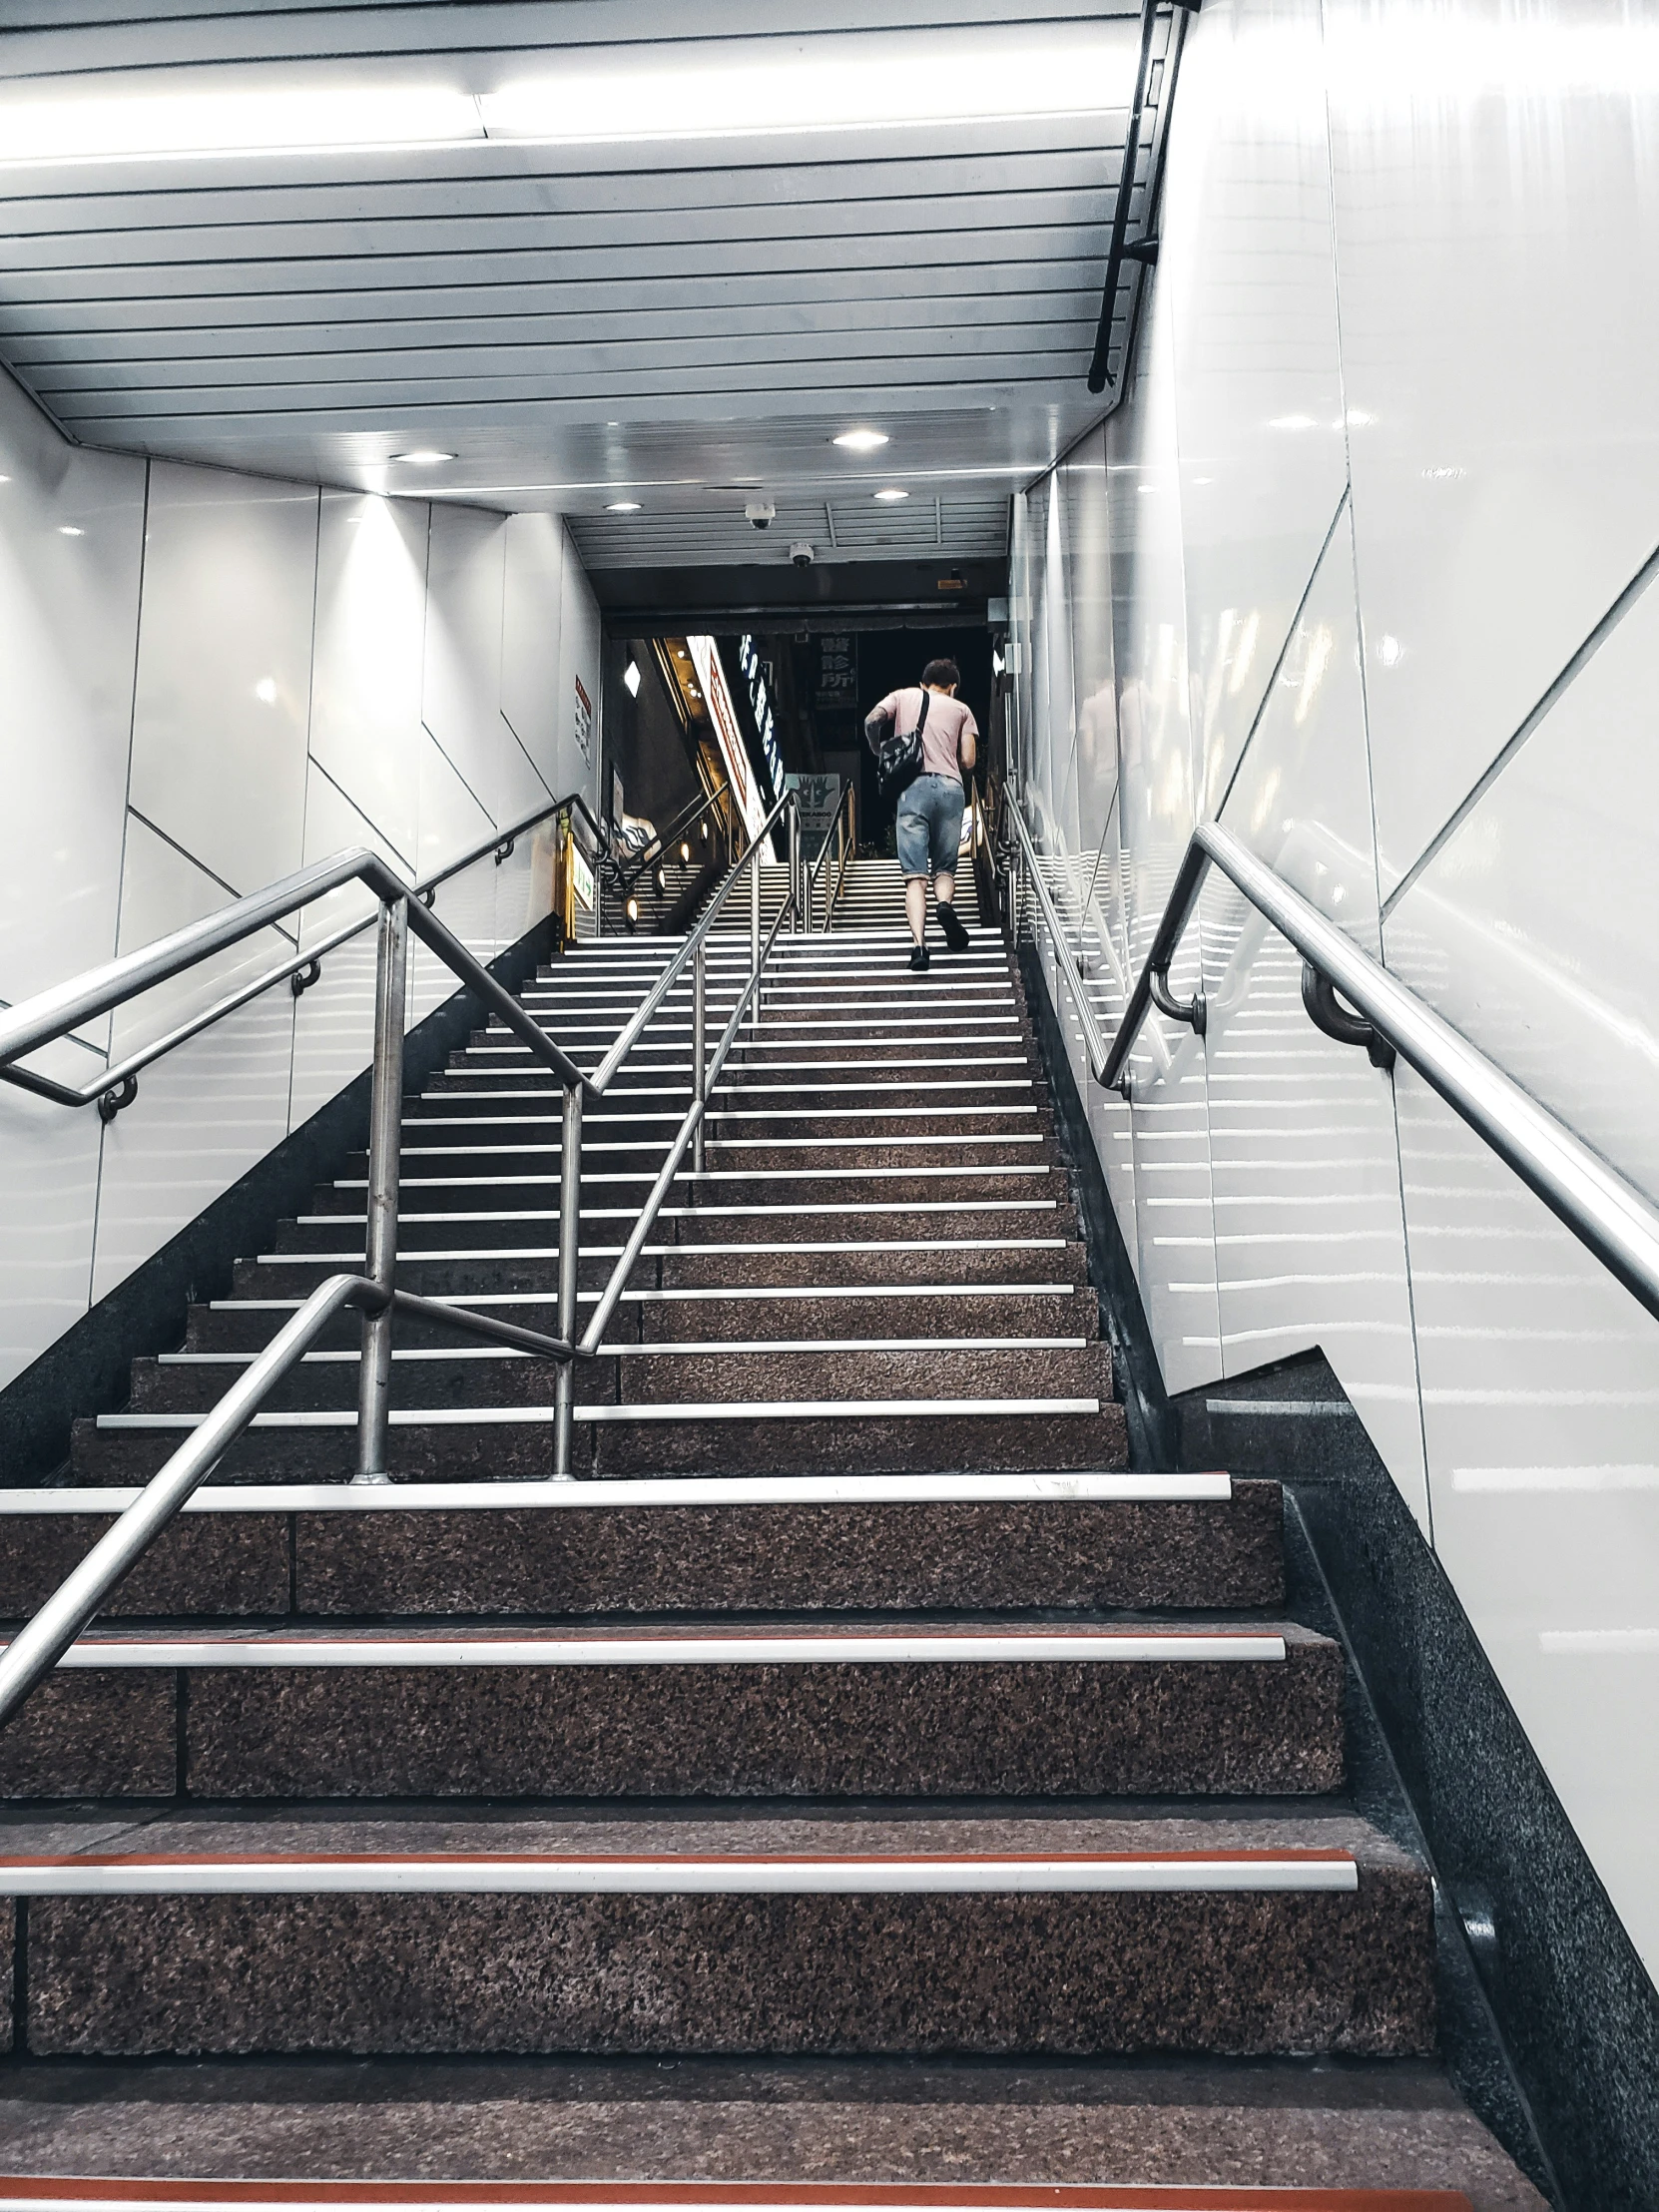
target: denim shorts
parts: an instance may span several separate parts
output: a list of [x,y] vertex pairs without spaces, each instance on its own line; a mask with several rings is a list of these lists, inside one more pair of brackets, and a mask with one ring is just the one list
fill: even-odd
[[912,780],[899,797],[896,825],[896,849],[901,872],[905,878],[926,877],[931,862],[933,872],[954,873],[957,866],[965,794],[960,782],[936,773],[925,773]]

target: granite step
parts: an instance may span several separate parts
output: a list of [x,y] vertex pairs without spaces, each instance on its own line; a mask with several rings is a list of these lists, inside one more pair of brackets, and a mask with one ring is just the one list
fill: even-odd
[[[730,1288],[899,1282],[961,1284],[1029,1279],[1086,1281],[1084,1250],[1066,1234],[1064,1216],[1022,1210],[1005,1215],[971,1214],[968,1225],[985,1232],[970,1239],[949,1235],[958,1217],[942,1214],[875,1217],[864,1224],[880,1234],[825,1238],[811,1233],[826,1226],[821,1218],[789,1217],[770,1223],[757,1216],[702,1219],[695,1224],[658,1222],[671,1241],[650,1243],[631,1274],[630,1288]],[[546,1242],[497,1247],[477,1246],[450,1258],[400,1251],[397,1282],[405,1289],[431,1298],[555,1294],[558,1277],[556,1225],[549,1225]],[[330,1274],[361,1263],[338,1238],[335,1253],[276,1251],[235,1266],[232,1288],[244,1300],[299,1300]],[[608,1243],[586,1250],[577,1269],[581,1290],[596,1293],[608,1282],[622,1245]]]
[[[754,1291],[628,1292],[607,1333],[607,1342],[748,1341],[858,1338],[1098,1338],[1099,1302],[1093,1291],[1064,1280],[1029,1285],[765,1287]],[[195,1353],[257,1352],[265,1347],[294,1308],[225,1301],[190,1308],[183,1351]],[[514,1308],[500,1308],[498,1317],[532,1330],[557,1335],[557,1296],[551,1294]],[[423,1349],[462,1342],[457,1332],[441,1324],[412,1319],[397,1325],[398,1348]],[[358,1345],[361,1327],[354,1315],[340,1315],[317,1342],[319,1350],[350,1350]]]
[[[793,1399],[1111,1394],[1111,1356],[1103,1345],[1083,1340],[933,1338],[887,1341],[865,1338],[822,1342],[806,1338],[760,1340],[753,1351],[743,1339],[701,1341],[683,1329],[673,1340],[627,1345],[617,1353],[578,1363],[574,1383],[584,1401],[616,1403],[714,1399]],[[440,1346],[393,1345],[392,1405],[444,1408],[551,1404],[560,1365],[510,1349],[475,1343]],[[128,1413],[202,1412],[214,1406],[251,1364],[253,1354],[180,1352],[133,1362]],[[356,1347],[311,1351],[275,1386],[265,1402],[271,1411],[355,1406],[361,1365]]]
[[[125,1617],[590,1616],[688,1611],[834,1613],[1273,1607],[1284,1601],[1280,1486],[1218,1474],[1156,1475],[1126,1473],[733,1479],[364,1488],[206,1484],[114,1594],[108,1613]],[[81,1485],[0,1492],[0,1618],[20,1619],[37,1608],[138,1492]]]
[[[1128,1464],[1123,1409],[1101,1391],[993,1393],[977,1375],[964,1393],[760,1399],[708,1396],[594,1402],[578,1393],[573,1470],[580,1474],[864,1472],[1117,1468]],[[438,1407],[422,1392],[422,1404],[391,1406],[387,1466],[401,1479],[544,1479],[551,1471],[553,1407],[538,1400]],[[262,1411],[219,1463],[225,1479],[344,1480],[355,1467],[355,1408]],[[78,1418],[72,1428],[71,1465],[77,1478],[118,1483],[148,1480],[203,1416],[197,1412],[135,1411]]]
[[84,1636],[66,1653],[53,1680],[0,1736],[0,1798],[166,1796],[171,1772],[181,1794],[200,1800],[1056,1798],[1309,1795],[1343,1786],[1342,1661],[1338,1646],[1295,1626],[1182,1621],[1036,1623],[980,1617],[953,1622],[677,1621],[631,1626],[430,1626],[103,1629]]
[[0,1830],[0,1895],[25,1896],[22,2017],[29,2050],[39,2056],[426,2052],[1071,2054],[1140,2051],[1425,2055],[1434,2036],[1431,1887],[1425,1871],[1357,1817],[1311,1811],[1291,1816],[941,1814],[560,1819],[383,1812],[365,1817],[180,1814],[141,1821],[8,1822]]
[[[1545,2212],[1544,2202],[1462,2101],[1438,2065],[1424,2060],[1163,2059],[1026,2067],[982,2061],[685,2059],[666,2069],[603,2060],[358,2061],[344,2078],[331,2062],[202,2062],[185,2069],[105,2061],[82,2103],[53,2066],[14,2065],[0,2091],[0,2121],[16,2144],[0,2198],[9,2209],[73,2206],[80,2212],[198,2212],[206,2196],[243,2212]],[[559,2181],[507,2178],[551,2173],[589,2177]]]
[[[925,1198],[898,1190],[836,1207],[827,1223],[828,1196],[819,1186],[806,1198],[774,1193],[763,1201],[730,1186],[697,1184],[694,1197],[675,1189],[659,1214],[644,1251],[650,1255],[691,1246],[800,1242],[823,1243],[826,1226],[868,1233],[855,1242],[903,1243],[944,1239],[963,1246],[1041,1236],[1075,1239],[1076,1223],[1067,1192],[1051,1185],[1046,1195],[1004,1185],[963,1199],[930,1188]],[[461,1205],[437,1212],[404,1216],[399,1223],[399,1258],[482,1258],[498,1251],[558,1251],[559,1209],[555,1206],[517,1210]],[[325,1215],[281,1224],[264,1261],[330,1254],[353,1266],[363,1248],[363,1225],[352,1215]],[[580,1212],[580,1247],[584,1264],[615,1259],[637,1215],[626,1190],[598,1190]]]

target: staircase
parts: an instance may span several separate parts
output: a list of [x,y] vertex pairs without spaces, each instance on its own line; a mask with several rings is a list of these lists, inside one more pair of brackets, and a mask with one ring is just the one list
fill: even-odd
[[[654,2202],[700,2204],[699,2181],[780,2183],[751,2202],[944,2202],[1113,2208],[1541,2206],[1437,2071],[1430,1880],[1346,1800],[1342,1650],[1287,1616],[1278,1484],[1134,1470],[1027,1011],[999,940],[909,974],[895,908],[884,925],[780,940],[761,1018],[725,1071],[702,1173],[681,1178],[641,1259],[602,1357],[578,1370],[578,1482],[551,1483],[553,1369],[528,1357],[402,1328],[394,1361],[393,1485],[354,1488],[355,1324],[313,1353],[0,1742],[0,1873],[14,2052],[37,2068],[96,2059],[100,2098],[126,2098],[88,2152],[67,2087],[31,2126],[29,2171],[397,2176],[662,2176]],[[560,1095],[506,1030],[491,1026],[404,1107],[399,1280],[548,1331],[556,1326]],[[128,1407],[79,1422],[60,1485],[0,1496],[0,1610],[26,1616],[319,1279],[362,1256],[366,1165],[360,1157],[190,1323],[182,1349],[135,1366]],[[689,987],[587,1120],[580,1292],[595,1300],[689,1098]],[[580,1065],[595,1066],[672,948],[640,937],[573,950],[523,994]],[[708,961],[712,1032],[747,974],[745,942],[717,934]],[[160,2098],[136,2061],[213,2060]],[[865,914],[897,870],[848,878]],[[392,2067],[487,2057],[487,2076]]]

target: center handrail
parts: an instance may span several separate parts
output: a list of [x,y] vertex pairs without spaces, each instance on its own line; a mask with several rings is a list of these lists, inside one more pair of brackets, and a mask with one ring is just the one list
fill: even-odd
[[849,856],[855,844],[853,781],[848,777],[843,783],[835,811],[817,855],[808,867],[805,900],[807,928],[812,929],[817,892],[833,844],[836,848],[838,862],[834,880],[825,900],[822,927],[826,931],[830,928],[834,906],[839,897]]
[[[585,1073],[388,866],[366,847],[338,853],[154,943],[37,995],[0,1019],[0,1054],[15,1059],[347,882],[362,881],[379,900],[364,1273],[326,1277],[0,1656],[0,1725],[13,1714],[255,1418],[264,1402],[337,1315],[352,1308],[362,1315],[355,1481],[384,1482],[390,1393],[392,1317],[401,1313],[556,1363],[554,1474],[571,1475],[574,1363],[595,1357],[627,1280],[691,1146],[701,1170],[707,1101],[746,1016],[758,1024],[763,971],[782,926],[800,911],[802,889],[797,801],[787,793],[721,886],[698,928],[676,955],[592,1077]],[[412,929],[562,1082],[565,1103],[560,1157],[559,1334],[551,1336],[395,1287],[407,939]],[[694,968],[694,1075],[691,1105],[580,1343],[576,1339],[583,1100],[602,1095],[689,961]],[[711,1061],[706,1063],[706,947],[712,924],[746,868],[751,877],[753,964]],[[762,945],[759,922],[759,858],[774,826],[789,818],[792,885]]]

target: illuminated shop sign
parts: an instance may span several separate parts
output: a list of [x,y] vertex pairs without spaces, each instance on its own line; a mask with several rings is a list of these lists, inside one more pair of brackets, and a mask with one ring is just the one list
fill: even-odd
[[749,691],[754,715],[775,802],[785,791],[785,772],[777,737],[773,705],[764,668],[753,637],[745,635],[740,641],[740,662]]
[[686,641],[706,703],[739,817],[745,826],[746,841],[752,841],[759,833],[768,811],[762,803],[742,735],[733,701],[713,636],[688,636]]

